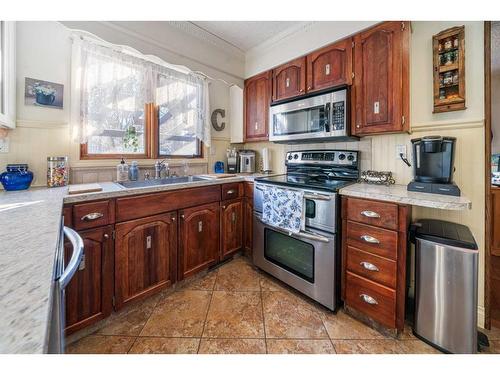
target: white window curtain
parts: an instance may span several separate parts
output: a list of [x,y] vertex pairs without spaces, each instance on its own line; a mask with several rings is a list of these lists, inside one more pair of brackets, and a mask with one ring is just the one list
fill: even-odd
[[137,114],[144,109],[144,104],[154,102],[159,104],[169,102],[173,117],[172,126],[187,125],[192,128],[196,137],[210,147],[211,142],[208,82],[206,78],[185,68],[186,73],[172,68],[168,63],[160,64],[158,58],[143,55],[139,57],[137,51],[130,49],[134,53],[128,53],[124,47],[104,44],[74,36],[72,54],[72,98],[71,102],[72,138],[80,143],[87,143],[89,137],[102,134],[111,129],[123,130],[128,126],[137,122]]

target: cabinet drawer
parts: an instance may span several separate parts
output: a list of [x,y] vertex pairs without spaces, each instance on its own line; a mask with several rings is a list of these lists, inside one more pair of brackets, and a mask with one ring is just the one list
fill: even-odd
[[396,262],[355,248],[351,246],[347,246],[347,270],[374,281],[382,284],[391,288],[396,288],[396,284],[397,266]]
[[110,200],[105,201],[91,202],[92,203],[74,204],[72,211],[72,225],[75,230],[80,230],[98,227],[114,223],[114,201]]
[[117,222],[121,222],[167,212],[174,211],[180,209],[204,204],[219,201],[221,197],[221,190],[220,185],[211,186],[188,189],[184,189],[124,198],[118,198],[116,202],[116,216]]
[[239,198],[243,196],[243,184],[241,183],[228,183],[222,185],[222,200],[226,200]]
[[346,278],[346,304],[365,314],[371,318],[387,327],[392,328],[396,328],[396,291],[358,276],[347,271]]
[[397,230],[398,220],[398,206],[395,204],[352,198],[348,198],[347,219],[389,229]]
[[347,221],[347,243],[359,249],[381,256],[394,260],[397,258],[398,236],[397,232],[371,226],[350,221]]

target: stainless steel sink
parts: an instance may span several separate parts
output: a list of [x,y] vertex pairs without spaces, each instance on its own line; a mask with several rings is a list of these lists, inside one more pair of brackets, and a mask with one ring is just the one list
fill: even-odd
[[195,176],[188,176],[184,177],[173,177],[158,179],[154,179],[137,181],[117,182],[126,188],[133,188],[154,186],[165,185],[177,184],[193,182],[204,181],[205,179]]

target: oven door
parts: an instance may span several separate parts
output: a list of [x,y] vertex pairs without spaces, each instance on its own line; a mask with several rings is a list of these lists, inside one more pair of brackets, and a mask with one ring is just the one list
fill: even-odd
[[324,232],[307,230],[298,234],[291,234],[262,222],[260,214],[254,213],[254,239],[253,260],[255,265],[330,309],[335,310],[337,305],[338,289],[336,281],[338,274],[338,266],[336,244],[336,235]]
[[317,138],[323,138],[329,135],[330,129],[331,109],[332,93],[320,95],[270,107],[270,132],[269,141],[288,141]]

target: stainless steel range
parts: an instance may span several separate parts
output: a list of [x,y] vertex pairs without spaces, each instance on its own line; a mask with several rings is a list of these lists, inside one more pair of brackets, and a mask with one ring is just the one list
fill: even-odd
[[[324,150],[290,151],[286,156],[287,173],[283,175],[255,179],[254,190],[254,205],[253,260],[255,265],[332,310],[336,309],[339,297],[340,284],[339,198],[337,193],[340,188],[355,182],[359,176],[359,156],[357,151]],[[292,234],[262,221],[263,193],[265,185],[276,185],[304,192],[305,229],[296,234]]]

